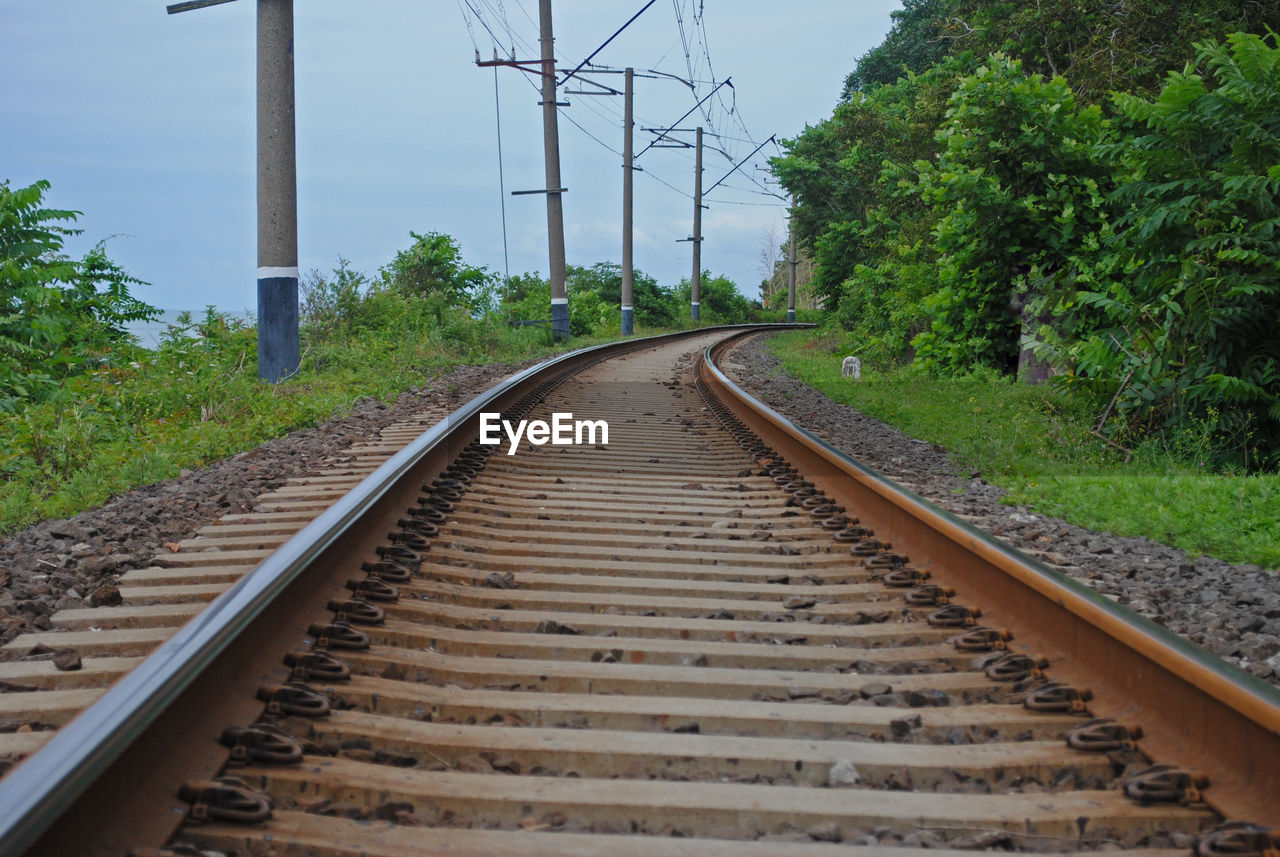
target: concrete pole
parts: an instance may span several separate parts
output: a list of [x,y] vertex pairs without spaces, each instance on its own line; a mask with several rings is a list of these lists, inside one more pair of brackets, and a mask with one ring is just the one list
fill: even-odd
[[300,361],[298,293],[297,214],[292,0],[259,0],[257,27],[257,200],[258,222],[258,376],[262,380],[274,383],[297,373]]
[[566,287],[566,269],[559,153],[558,148],[558,121],[556,97],[556,78],[551,0],[539,0],[541,57],[542,63],[542,99],[544,130],[544,145],[552,325],[553,332],[558,339],[567,340],[570,335],[569,314]]
[[787,322],[792,324],[795,320],[797,267],[798,263],[797,252],[797,237],[794,222],[794,195],[789,216],[789,269],[788,292],[788,305]]
[[692,240],[693,246],[692,258],[693,256],[691,287],[691,318],[696,324],[700,319],[701,245],[702,240],[701,225],[703,157],[703,127],[697,127],[696,133],[695,180],[693,232]]
[[633,292],[634,284],[633,251],[633,92],[634,69],[628,66],[625,70],[624,104],[623,187],[623,231],[621,309],[622,336],[631,335],[633,331]]

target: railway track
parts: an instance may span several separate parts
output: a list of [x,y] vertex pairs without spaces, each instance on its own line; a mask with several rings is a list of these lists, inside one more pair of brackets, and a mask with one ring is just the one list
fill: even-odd
[[[4,665],[3,681],[28,690],[0,695],[3,723],[39,727],[9,734],[0,748],[15,755],[42,749],[0,781],[0,851],[6,854],[469,855],[836,855],[862,848],[1069,851],[1275,855],[1280,817],[1280,694],[888,485],[753,402],[713,367],[729,334],[711,331],[577,354],[508,382],[390,455],[419,428],[405,426],[375,452],[389,461],[286,486],[248,515],[207,530],[126,594],[126,604],[54,620],[85,652],[82,670],[58,673],[48,660]],[[477,445],[478,412],[550,421],[554,412],[608,423],[608,442],[520,447]],[[1210,834],[1227,817],[1252,823]]]

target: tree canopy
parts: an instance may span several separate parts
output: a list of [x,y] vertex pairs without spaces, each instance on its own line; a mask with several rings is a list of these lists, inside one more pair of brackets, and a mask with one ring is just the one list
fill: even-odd
[[109,361],[112,348],[127,345],[131,339],[124,327],[129,322],[154,318],[159,311],[130,295],[130,286],[144,285],[109,259],[102,241],[78,261],[63,254],[65,238],[81,231],[70,226],[80,212],[43,207],[44,196],[51,186],[46,180],[16,189],[3,180],[0,184],[0,409],[12,409],[25,400],[40,399],[55,390],[61,380]]
[[1110,3],[1095,0],[905,0],[885,41],[858,61],[832,114],[786,142],[772,169],[798,202],[792,220],[814,265],[814,283],[829,318],[857,334],[873,353],[938,373],[964,373],[984,365],[1011,376],[1038,363],[1064,391],[1095,402],[1098,429],[1120,442],[1193,430],[1210,436],[1215,457],[1233,466],[1280,465],[1280,344],[1274,323],[1280,308],[1280,45],[1280,7],[1241,1]]

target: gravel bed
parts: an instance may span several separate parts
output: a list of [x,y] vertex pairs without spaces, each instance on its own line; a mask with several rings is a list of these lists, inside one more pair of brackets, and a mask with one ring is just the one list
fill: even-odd
[[[1190,558],[1184,551],[1149,540],[1099,533],[999,502],[1005,491],[971,476],[935,444],[912,439],[890,426],[831,400],[786,374],[758,336],[733,350],[730,361],[744,367],[730,373],[755,395],[852,456],[1010,544],[1054,566],[1261,678],[1280,685],[1280,575],[1253,565],[1232,565],[1209,557]],[[401,395],[394,404],[363,399],[347,414],[173,479],[138,489],[70,519],[43,522],[0,541],[0,645],[26,632],[50,629],[49,615],[58,610],[119,603],[115,580],[129,569],[142,567],[169,542],[181,541],[227,514],[251,510],[257,497],[314,468],[335,452],[375,437],[383,427],[430,406],[456,407],[522,366],[494,364],[461,368]]]
[[144,566],[169,543],[193,537],[198,529],[230,514],[251,511],[258,496],[284,484],[289,478],[311,472],[334,453],[377,437],[382,428],[433,406],[452,410],[529,363],[464,366],[401,394],[391,405],[370,397],[358,401],[349,413],[308,429],[304,429],[178,477],[134,490],[70,519],[44,521],[0,541],[0,645],[28,632],[51,629],[50,615],[59,610],[120,603],[116,580],[128,570]]
[[731,352],[729,374],[757,397],[839,449],[1007,543],[1047,563],[1260,678],[1280,686],[1280,574],[1251,564],[1234,565],[1208,557],[1190,558],[1186,552],[1148,539],[1100,533],[1000,502],[1005,490],[978,479],[954,462],[941,446],[910,438],[893,427],[835,402],[784,372],[779,360],[766,347],[762,336],[754,336]]

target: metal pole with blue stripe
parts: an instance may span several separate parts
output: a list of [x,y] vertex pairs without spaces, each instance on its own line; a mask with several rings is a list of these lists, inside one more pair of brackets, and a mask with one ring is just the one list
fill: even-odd
[[258,377],[272,384],[296,374],[300,363],[298,288],[297,214],[293,31],[293,0],[259,0],[257,30],[257,177],[258,239]]
[[[300,362],[298,285],[296,161],[293,37],[293,0],[259,0],[257,16],[257,185],[258,251],[257,256],[258,378],[274,384],[297,373]],[[189,0],[166,7],[170,14],[218,5],[232,0]]]

